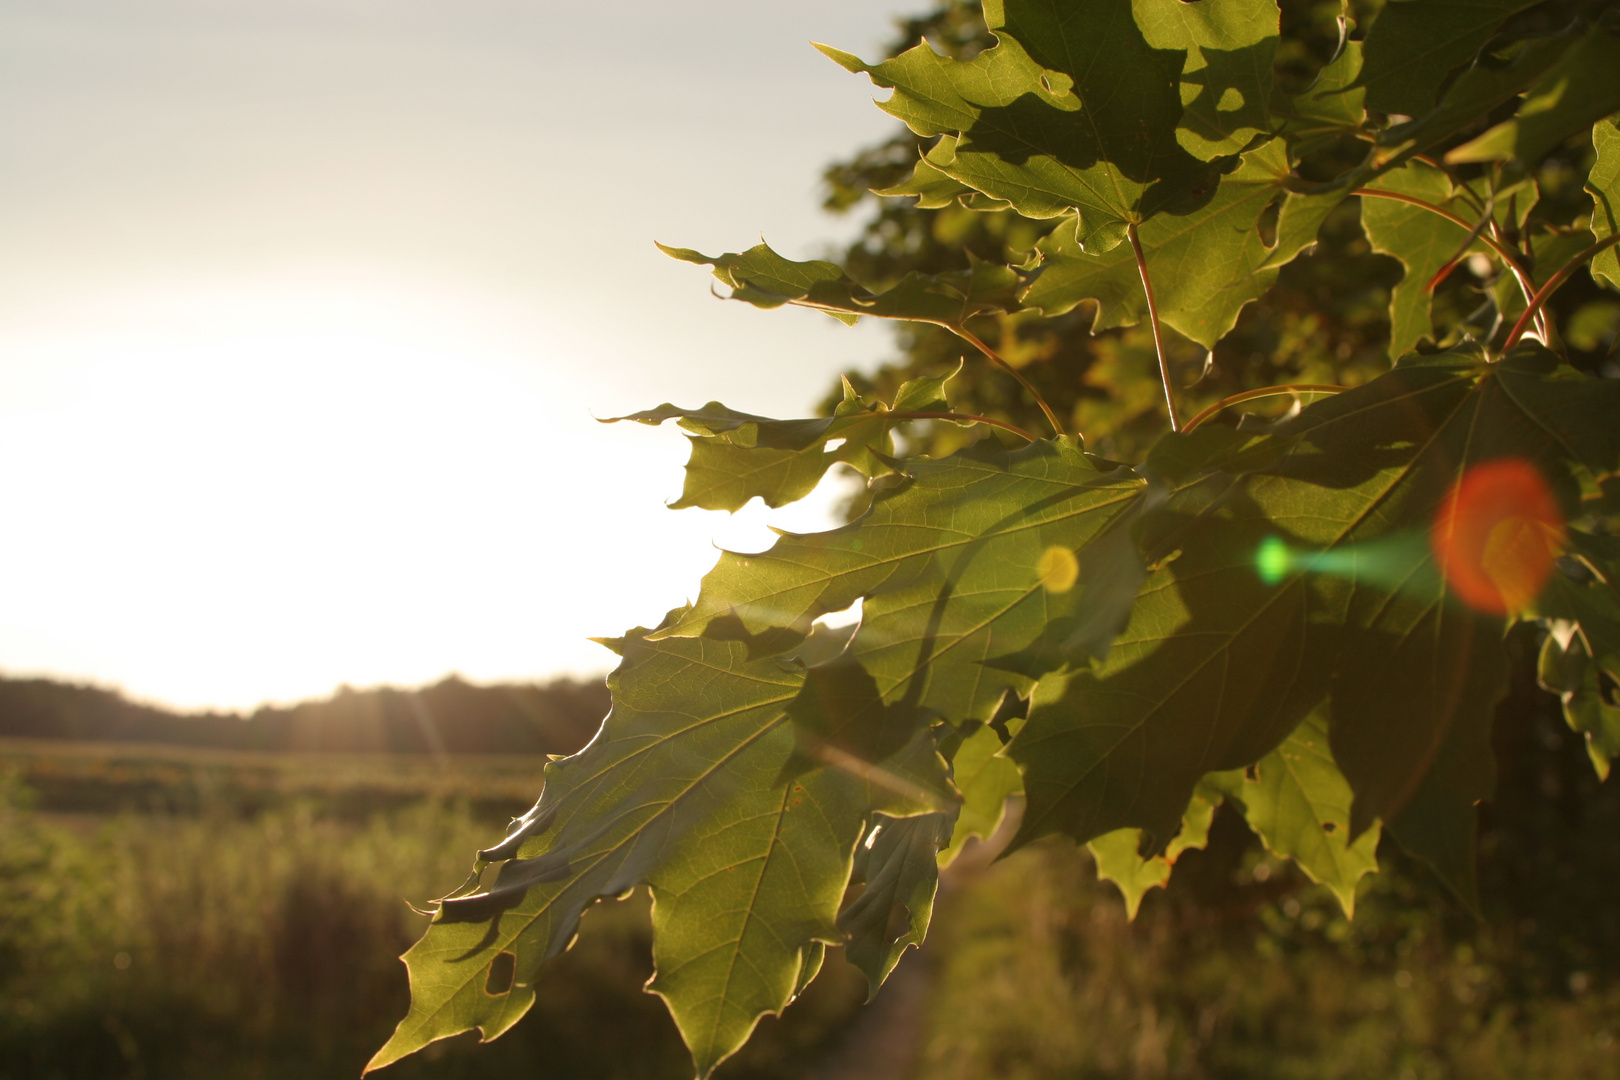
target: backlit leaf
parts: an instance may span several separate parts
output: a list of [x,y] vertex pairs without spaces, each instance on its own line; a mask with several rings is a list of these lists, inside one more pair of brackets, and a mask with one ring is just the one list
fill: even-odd
[[1620,756],[1620,704],[1614,703],[1613,676],[1605,683],[1605,673],[1591,658],[1585,641],[1580,636],[1554,631],[1544,642],[1538,666],[1538,681],[1543,688],[1559,696],[1567,724],[1585,738],[1589,756],[1600,779],[1608,779],[1614,760]]
[[1442,85],[1453,71],[1472,60],[1494,30],[1508,15],[1533,5],[1534,0],[1390,0],[1379,13],[1365,39],[1365,62],[1358,85],[1365,87],[1367,107],[1387,113],[1419,116],[1435,105]]
[[[999,43],[965,62],[941,57],[924,44],[881,64],[869,65],[849,54],[823,48],[838,64],[896,92],[883,106],[921,136],[943,136],[926,157],[931,168],[1011,206],[1027,217],[1048,218],[1077,212],[1087,238],[1146,217],[1165,207],[1190,209],[1211,186],[1209,168],[1177,142],[1182,113],[1181,78],[1189,59],[1186,48],[1154,48],[1135,26],[1130,0],[1106,0],[1057,8],[1028,0],[986,4],[986,18]],[[1228,69],[1219,42],[1238,43],[1251,35],[1230,18],[1198,15],[1184,21],[1156,20],[1159,32],[1173,40],[1207,42],[1211,51],[1192,61],[1215,102],[1199,106],[1211,125],[1206,131],[1223,142],[1250,121],[1219,83],[1244,68],[1240,81],[1257,79],[1253,61]],[[1109,105],[1129,100],[1129,110]]]
[[[1130,470],[1101,471],[1070,439],[1054,439],[1009,452],[985,443],[941,461],[913,461],[905,484],[878,494],[867,514],[844,528],[813,534],[785,534],[767,553],[723,553],[692,607],[665,635],[696,635],[726,624],[747,637],[782,629],[803,635],[814,619],[863,600],[861,623],[846,653],[873,677],[873,691],[882,702],[925,711],[953,722],[989,720],[1008,687],[1028,689],[1031,675],[987,663],[1029,647],[1055,618],[1072,617],[1089,601],[1078,576],[1066,584],[1042,573],[1042,560],[1053,549],[1070,553],[1080,565],[1114,519],[1132,507],[1147,485]],[[1114,597],[1122,621],[1131,601]]]
[[838,915],[838,927],[849,936],[844,955],[868,976],[870,1001],[907,948],[919,946],[926,935],[938,882],[938,853],[950,835],[953,814],[934,813],[908,818],[877,817],[873,829],[856,849],[852,883],[865,883],[864,891]]
[[[1397,163],[1440,146],[1458,134],[1476,127],[1483,116],[1499,109],[1527,90],[1582,42],[1581,25],[1576,22],[1573,32],[1536,36],[1514,43],[1505,55],[1467,66],[1450,82],[1438,104],[1412,114],[1416,118],[1389,128],[1379,136],[1379,158],[1386,163]],[[1428,0],[1410,0],[1399,5],[1404,8],[1422,6]]]
[[[1249,764],[1272,752],[1324,699],[1332,702],[1331,752],[1355,794],[1349,833],[1354,839],[1380,817],[1431,862],[1453,858],[1427,842],[1443,835],[1460,842],[1457,826],[1490,791],[1489,720],[1505,681],[1501,617],[1468,610],[1435,567],[1428,534],[1442,501],[1469,466],[1510,453],[1534,464],[1565,500],[1573,500],[1570,447],[1594,466],[1610,456],[1608,385],[1559,367],[1546,351],[1528,346],[1492,367],[1468,355],[1408,359],[1390,375],[1310,407],[1277,430],[1289,442],[1249,472],[1199,474],[1177,486],[1146,543],[1161,560],[1140,595],[1130,624],[1101,665],[1044,678],[1032,698],[1029,720],[1008,751],[1024,770],[1029,807],[1019,839],[1061,830],[1083,842],[1119,828],[1143,828],[1148,853],[1166,846],[1200,776]],[[1284,572],[1266,580],[1258,556],[1273,541],[1287,549]]]
[[1302,152],[1342,133],[1360,130],[1365,122],[1365,91],[1356,85],[1363,63],[1362,42],[1346,41],[1338,55],[1318,75],[1314,82],[1300,93],[1289,95],[1276,94],[1271,110],[1273,116],[1282,122],[1282,129],[1296,157]]
[[1099,880],[1111,880],[1119,889],[1125,902],[1128,919],[1135,920],[1142,898],[1153,888],[1166,886],[1170,879],[1175,861],[1182,851],[1206,847],[1214,813],[1223,797],[1212,788],[1201,788],[1193,796],[1183,817],[1181,828],[1164,853],[1144,858],[1138,850],[1142,832],[1135,829],[1118,830],[1093,839],[1087,845],[1095,863]]
[[[1315,238],[1315,226],[1289,234],[1292,251],[1268,245],[1260,227],[1261,217],[1274,201],[1306,201],[1306,197],[1287,194],[1283,185],[1289,169],[1281,143],[1271,143],[1244,156],[1240,167],[1221,179],[1212,199],[1188,214],[1164,212],[1141,225],[1140,238],[1163,321],[1208,348],[1231,329],[1244,305],[1260,297],[1276,278],[1278,269]],[[1134,324],[1146,316],[1145,292],[1131,246],[1123,243],[1097,255],[1089,251],[1074,221],[1061,225],[1038,246],[1043,256],[1042,270],[1024,295],[1024,302],[1051,315],[1060,314],[1089,299],[1099,305],[1096,330]],[[1313,203],[1325,215],[1338,198],[1326,198]]]
[[[1361,209],[1363,226],[1374,250],[1397,257],[1406,269],[1404,277],[1393,289],[1390,306],[1390,354],[1402,355],[1433,334],[1430,312],[1429,280],[1457,253],[1460,244],[1468,237],[1466,229],[1422,207],[1384,198],[1363,196]],[[1373,187],[1447,208],[1456,194],[1450,179],[1440,170],[1419,161],[1379,177]]]
[[661,247],[667,254],[683,261],[713,266],[713,275],[732,289],[731,297],[766,309],[791,304],[820,310],[850,325],[863,316],[930,322],[947,327],[961,327],[968,319],[983,313],[1015,309],[1019,275],[1009,267],[975,261],[968,270],[931,275],[911,273],[883,293],[873,293],[848,277],[836,264],[817,260],[801,262],[786,259],[762,244],[742,253],[729,253],[711,257],[689,249]]
[[891,471],[885,456],[892,451],[891,432],[903,419],[893,413],[949,411],[942,387],[950,375],[913,380],[900,388],[893,407],[868,404],[846,383],[844,400],[837,406],[832,417],[797,420],[777,420],[736,412],[714,401],[695,411],[668,405],[603,422],[632,421],[656,426],[671,418],[693,433],[682,495],[672,506],[736,511],[757,495],[770,507],[780,507],[809,495],[832,465],[845,464],[867,476],[881,476]]
[[1246,820],[1273,854],[1294,860],[1311,880],[1330,887],[1348,916],[1353,915],[1356,884],[1361,877],[1377,870],[1376,850],[1380,829],[1375,823],[1351,843],[1351,789],[1332,759],[1326,718],[1319,712],[1311,714],[1282,744],[1250,769],[1218,774],[1207,781],[1241,807]]
[[1614,77],[1620,62],[1620,33],[1595,28],[1583,36],[1528,87],[1515,115],[1446,154],[1448,163],[1516,160],[1531,166],[1562,142],[1620,109],[1620,80]]
[[1022,794],[1022,778],[1016,765],[1003,752],[1003,741],[995,729],[983,724],[966,737],[956,749],[952,758],[953,782],[963,799],[955,826],[948,844],[940,855],[941,862],[947,865],[959,854],[970,838],[989,838],[1002,823],[1009,797]]
[[[779,779],[797,744],[786,711],[804,676],[771,661],[749,661],[741,644],[692,638],[651,639],[639,630],[614,643],[625,659],[610,681],[615,704],[601,734],[580,754],[549,764],[543,796],[503,843],[480,857],[502,865],[493,886],[443,900],[427,935],[405,955],[412,982],[412,1010],[368,1068],[379,1068],[434,1040],[477,1027],[488,1040],[509,1028],[531,1004],[540,964],[569,945],[585,906],[645,882],[654,897],[654,991],[665,998],[703,1076],[744,1042],[760,1016],[786,1006],[818,944],[841,940],[835,921],[857,839],[875,809],[904,815],[930,809],[842,770],[822,769],[783,784]],[[920,745],[910,750],[908,774],[926,781],[932,749]],[[502,954],[510,955],[508,986],[494,985],[490,972]]]
[[1600,776],[1607,777],[1613,759],[1620,755],[1620,539],[1570,530],[1570,555],[1562,561],[1561,571],[1553,575],[1537,606],[1537,613],[1549,620],[1549,634],[1541,657],[1540,678],[1544,687],[1560,696],[1569,725],[1585,736],[1590,755]]
[[1180,76],[1180,92],[1184,108],[1177,132],[1180,144],[1202,159],[1240,152],[1257,136],[1271,132],[1267,106],[1272,91],[1274,58],[1278,36],[1278,9],[1273,0],[1222,0],[1216,3],[1161,4],[1148,0],[1134,0],[1131,8],[1149,48],[1185,51],[1186,57]]
[[[1586,189],[1595,202],[1590,226],[1597,239],[1605,239],[1620,229],[1620,119],[1610,118],[1599,122],[1593,127],[1592,138],[1597,157],[1589,174]],[[1590,265],[1592,276],[1620,290],[1620,251],[1612,247],[1597,256]]]

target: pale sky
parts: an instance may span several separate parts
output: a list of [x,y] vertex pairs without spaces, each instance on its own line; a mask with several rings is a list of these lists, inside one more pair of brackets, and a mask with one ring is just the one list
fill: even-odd
[[[662,506],[678,494],[686,443],[676,432],[592,421],[670,400],[803,416],[843,369],[873,365],[889,348],[884,328],[712,300],[705,272],[658,254],[653,239],[718,253],[767,239],[792,257],[812,257],[853,229],[817,210],[819,168],[893,130],[869,86],[810,49],[815,39],[872,57],[892,34],[891,17],[927,8],[926,1],[594,0],[0,0],[0,672],[88,679],[182,707],[239,707],[329,693],[338,683],[416,685],[455,671],[479,681],[606,671],[614,657],[586,639],[650,623],[694,593],[715,546],[766,546],[758,505],[736,518]],[[824,509],[769,518],[791,529],[824,526]]]

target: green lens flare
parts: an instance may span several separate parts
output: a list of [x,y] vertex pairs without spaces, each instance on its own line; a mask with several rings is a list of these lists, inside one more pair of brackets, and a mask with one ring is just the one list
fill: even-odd
[[1256,555],[1256,564],[1259,576],[1264,584],[1273,585],[1280,583],[1294,563],[1293,556],[1285,542],[1276,536],[1268,536],[1260,545]]
[[1438,584],[1426,540],[1418,533],[1403,533],[1388,536],[1372,542],[1316,551],[1292,549],[1280,536],[1268,536],[1259,544],[1254,556],[1256,571],[1261,581],[1268,586],[1280,585],[1290,574],[1300,572],[1331,575],[1343,579],[1410,589],[1429,590]]

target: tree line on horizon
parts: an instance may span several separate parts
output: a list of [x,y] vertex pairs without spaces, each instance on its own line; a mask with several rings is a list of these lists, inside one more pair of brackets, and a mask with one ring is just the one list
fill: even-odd
[[493,754],[565,754],[575,752],[591,738],[608,709],[609,697],[604,682],[563,677],[542,683],[502,683],[479,685],[454,675],[417,689],[340,687],[331,697],[283,706],[263,705],[249,713],[218,711],[190,713],[131,700],[118,690],[50,679],[0,677],[0,738],[163,744],[220,750],[298,753],[376,753],[430,755]]

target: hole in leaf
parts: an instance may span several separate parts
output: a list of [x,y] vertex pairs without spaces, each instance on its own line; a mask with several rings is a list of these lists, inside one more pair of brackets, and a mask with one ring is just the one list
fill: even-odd
[[1330,834],[1336,831],[1336,822],[1328,821],[1322,824],[1324,832]]
[[825,627],[829,629],[839,629],[858,623],[862,617],[864,597],[858,597],[849,607],[839,611],[825,613],[815,619],[812,625]]
[[1599,697],[1603,704],[1611,708],[1620,706],[1620,683],[1605,670],[1600,669],[1597,674]]
[[515,954],[504,951],[496,955],[490,965],[484,990],[486,994],[496,997],[505,995],[512,989],[515,978]]
[[1278,239],[1277,231],[1283,199],[1279,197],[1267,205],[1262,211],[1257,222],[1257,227],[1262,244],[1269,249],[1275,247]]
[[1251,764],[1244,770],[1245,779],[1251,782],[1258,782],[1259,778],[1258,768],[1257,764]]

